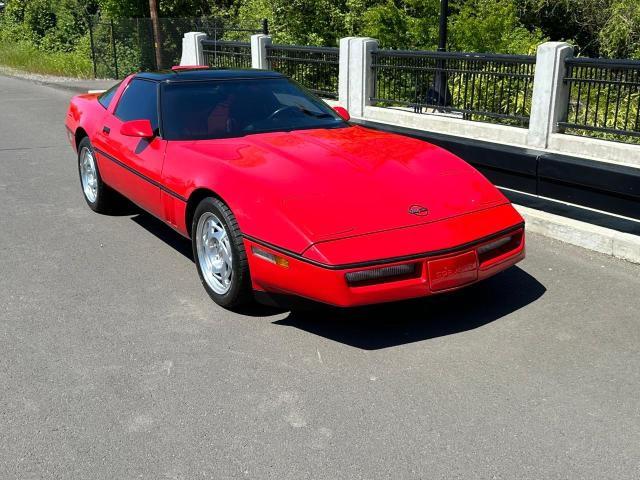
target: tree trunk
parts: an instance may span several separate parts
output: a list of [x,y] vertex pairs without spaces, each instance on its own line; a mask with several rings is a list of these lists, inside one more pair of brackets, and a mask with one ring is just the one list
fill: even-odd
[[158,7],[157,0],[149,0],[150,16],[153,30],[154,40],[154,47],[156,64],[156,68],[160,70],[164,67],[162,59],[162,43],[161,32],[159,22]]

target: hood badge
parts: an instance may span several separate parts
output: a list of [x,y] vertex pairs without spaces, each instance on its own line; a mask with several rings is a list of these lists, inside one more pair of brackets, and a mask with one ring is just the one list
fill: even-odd
[[417,204],[416,204],[409,206],[408,213],[410,214],[418,216],[424,216],[428,215],[428,210],[427,208]]

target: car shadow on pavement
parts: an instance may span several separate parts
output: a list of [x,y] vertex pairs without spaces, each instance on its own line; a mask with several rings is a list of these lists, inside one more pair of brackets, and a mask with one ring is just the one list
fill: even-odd
[[482,282],[454,292],[420,299],[347,309],[319,307],[308,310],[294,310],[283,320],[276,320],[273,324],[297,328],[344,344],[367,350],[377,350],[454,334],[478,328],[495,321],[532,303],[545,294],[546,288],[527,272],[516,266]]
[[190,241],[171,228],[163,222],[150,214],[140,210],[138,206],[134,208],[138,208],[137,214],[132,216],[131,220],[170,246],[175,250],[193,262],[193,255]]
[[[458,333],[481,327],[530,304],[542,296],[547,290],[540,282],[519,267],[515,266],[487,280],[454,292],[407,301],[344,309],[331,307],[300,299],[282,299],[283,304],[277,307],[257,304],[243,309],[237,313],[250,316],[263,317],[289,312],[285,318],[273,322],[274,325],[292,327],[339,342],[366,350],[376,350]],[[139,210],[130,219],[193,262],[191,242],[150,214]]]
[[[163,222],[132,204],[131,208],[134,208],[134,214],[130,217],[132,221],[149,232],[181,254],[191,262],[194,262],[191,241],[187,239],[171,228]],[[236,311],[236,313],[248,316],[257,317],[265,317],[283,313],[288,310],[279,306],[264,305],[256,303],[248,306]],[[193,274],[197,276],[196,270],[194,265]]]

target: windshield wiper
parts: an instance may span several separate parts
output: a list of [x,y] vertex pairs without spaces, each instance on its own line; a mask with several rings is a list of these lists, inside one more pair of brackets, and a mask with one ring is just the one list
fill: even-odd
[[313,112],[303,107],[299,106],[298,106],[301,112],[308,116],[310,116],[316,118],[334,118],[331,114],[323,112],[318,112],[320,113]]

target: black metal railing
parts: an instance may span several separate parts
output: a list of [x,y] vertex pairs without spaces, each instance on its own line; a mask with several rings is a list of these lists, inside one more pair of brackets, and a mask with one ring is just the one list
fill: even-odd
[[337,99],[338,91],[339,49],[334,47],[314,47],[298,46],[272,45],[267,47],[267,59],[271,69],[282,73],[292,78],[314,93],[322,97]]
[[211,17],[177,18],[159,18],[158,23],[159,40],[157,43],[150,18],[124,18],[108,19],[95,16],[89,19],[90,52],[94,76],[98,78],[122,78],[132,72],[167,69],[180,63],[184,33],[191,31],[206,33],[210,39],[217,41],[247,41],[250,35],[257,33],[268,33],[268,24],[264,20],[262,24],[248,25],[232,24],[223,19]]
[[568,58],[566,62],[567,72],[564,80],[569,88],[569,100],[566,119],[558,124],[567,133],[592,136],[614,140],[626,141],[640,136],[640,61],[624,60],[613,60],[582,58]]
[[203,48],[203,52],[205,64],[212,67],[240,69],[248,69],[252,67],[251,56],[251,45],[247,42],[225,41],[216,41],[207,39],[201,41]]
[[529,121],[536,58],[532,56],[420,51],[379,50],[372,53],[372,65],[374,82],[371,100],[374,105],[392,107],[410,107],[417,113],[436,113],[457,114],[466,120],[489,121],[525,127]]

